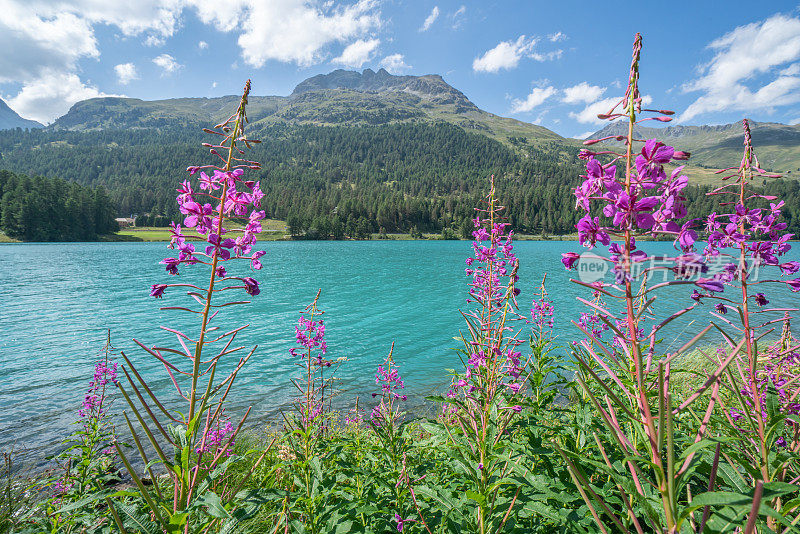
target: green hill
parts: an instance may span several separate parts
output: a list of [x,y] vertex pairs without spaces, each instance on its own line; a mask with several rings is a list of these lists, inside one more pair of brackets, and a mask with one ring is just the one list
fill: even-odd
[[[488,175],[495,174],[499,197],[515,230],[526,233],[571,234],[578,219],[573,192],[583,172],[577,141],[560,137],[546,128],[486,113],[438,76],[396,76],[367,69],[361,73],[341,70],[307,79],[288,96],[251,96],[248,109],[251,136],[263,140],[247,156],[262,163],[262,170],[251,174],[265,193],[262,206],[268,218],[285,220],[295,235],[335,238],[372,233],[417,231],[469,236],[475,208],[484,196]],[[189,165],[211,162],[200,142],[210,140],[199,128],[223,121],[236,107],[238,96],[211,98],[186,98],[152,101],[124,98],[98,98],[76,103],[67,114],[45,129],[0,131],[0,168],[27,175],[59,178],[106,190],[119,216],[141,215],[142,224],[156,225],[181,218],[175,202],[175,187]],[[738,161],[739,129],[732,126],[658,130],[671,142],[695,152],[694,160],[711,164],[712,147],[720,151],[726,165]],[[800,181],[780,180],[768,188],[787,201],[786,217],[792,229],[800,234]],[[707,197],[705,187],[687,189],[689,217],[698,217],[716,209],[720,197]],[[767,146],[798,146],[785,128]],[[755,143],[764,143],[763,130],[754,127]]]
[[23,118],[14,111],[0,98],[0,130],[3,130],[19,128],[43,128],[44,126],[40,123],[36,121]]
[[[716,126],[674,126],[663,128],[650,128],[637,126],[634,132],[636,137],[643,139],[656,138],[677,148],[691,152],[690,164],[697,167],[714,168],[724,168],[737,165],[741,158],[743,144],[743,134],[741,122]],[[751,130],[754,147],[762,167],[770,171],[784,173],[787,178],[800,178],[800,125],[793,126],[776,123],[763,123],[750,121]],[[614,122],[589,137],[595,139],[608,136],[627,134],[627,126],[621,122]],[[610,144],[620,145],[612,140]]]
[[[346,126],[446,122],[467,131],[476,132],[508,144],[521,141],[534,144],[541,141],[564,140],[561,136],[543,127],[495,115],[481,110],[462,93],[448,84],[438,75],[412,76],[395,76],[382,69],[376,72],[366,68],[362,73],[340,70],[310,78],[300,83],[289,96],[249,96],[248,116],[254,129],[276,124]],[[76,103],[67,114],[56,120],[50,129],[78,131],[204,126],[224,120],[239,101],[235,95],[213,98],[185,98],[150,101],[129,98],[107,97],[90,99]]]

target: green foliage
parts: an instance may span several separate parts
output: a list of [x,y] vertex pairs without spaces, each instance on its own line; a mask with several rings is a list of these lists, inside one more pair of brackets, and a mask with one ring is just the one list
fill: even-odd
[[0,228],[10,237],[26,241],[85,241],[97,239],[98,235],[108,234],[118,230],[118,225],[114,219],[116,210],[109,196],[103,187],[93,189],[59,179],[31,178],[6,171],[0,171]]
[[42,484],[38,476],[31,474],[30,470],[21,468],[17,463],[23,454],[13,450],[3,451],[0,458],[0,534],[5,534],[19,531],[22,525],[28,522],[36,507],[36,489]]

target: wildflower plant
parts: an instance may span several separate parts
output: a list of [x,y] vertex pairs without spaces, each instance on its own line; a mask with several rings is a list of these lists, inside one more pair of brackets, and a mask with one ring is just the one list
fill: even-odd
[[501,218],[503,207],[497,202],[494,177],[491,177],[489,192],[474,221],[473,255],[466,260],[466,274],[471,277],[468,302],[474,305],[470,313],[463,313],[470,334],[462,336],[464,372],[454,374],[450,392],[445,397],[431,397],[445,405],[451,424],[426,426],[433,437],[449,445],[455,470],[464,474],[466,481],[465,498],[456,503],[435,492],[428,492],[440,503],[450,516],[461,522],[465,529],[483,534],[503,531],[519,492],[510,478],[516,462],[507,430],[522,409],[522,389],[526,381],[525,372],[527,365],[518,347],[523,343],[513,325],[515,321],[524,319],[519,313],[517,301],[518,262],[513,249],[513,233]]
[[[229,262],[242,259],[258,270],[263,252],[253,250],[265,214],[259,207],[262,196],[259,183],[244,178],[244,169],[259,169],[259,163],[239,157],[256,141],[245,136],[246,112],[251,83],[248,79],[237,110],[227,120],[204,132],[218,137],[217,143],[203,143],[218,160],[217,164],[188,167],[189,176],[199,175],[199,180],[185,179],[177,190],[177,200],[185,228],[194,228],[205,247],[196,247],[192,237],[184,234],[181,224],[173,224],[170,248],[178,252],[177,257],[166,258],[161,262],[169,275],[177,276],[184,268],[207,268],[209,284],[204,288],[191,283],[158,283],[151,286],[151,296],[161,299],[174,288],[185,288],[191,302],[187,305],[161,307],[188,313],[198,319],[198,330],[193,336],[170,327],[160,327],[177,337],[177,347],[148,346],[135,339],[138,345],[162,364],[184,406],[179,410],[155,393],[125,354],[122,369],[129,385],[119,388],[138,424],[138,430],[126,413],[125,418],[150,480],[159,481],[157,466],[164,469],[169,482],[163,489],[160,481],[148,487],[119,447],[117,451],[134,481],[147,512],[143,514],[119,501],[113,510],[119,529],[153,523],[165,532],[204,532],[220,521],[237,522],[254,510],[247,495],[238,491],[247,478],[221,495],[213,492],[214,480],[237,457],[228,455],[237,434],[246,420],[249,409],[237,424],[229,428],[223,417],[225,402],[239,373],[256,348],[239,357],[230,374],[220,379],[217,375],[219,362],[245,349],[235,344],[236,336],[248,325],[242,325],[223,333],[213,322],[226,307],[250,302],[226,296],[239,289],[251,297],[260,294],[258,282],[250,276],[235,276],[228,273]],[[156,456],[151,460],[142,443],[142,431]],[[241,229],[233,229],[230,221],[245,221]]]
[[378,365],[375,377],[375,384],[381,389],[377,392],[372,393],[372,397],[378,399],[369,416],[369,426],[377,438],[377,444],[372,455],[383,467],[383,471],[377,481],[391,497],[390,501],[392,509],[379,512],[387,518],[393,510],[391,518],[396,524],[397,531],[402,532],[405,525],[419,521],[423,524],[418,507],[412,508],[417,502],[411,480],[406,468],[406,456],[411,447],[411,440],[403,421],[405,413],[401,407],[408,397],[403,393],[405,385],[398,367],[393,357],[394,343],[392,343],[389,353],[382,364]]
[[[95,501],[100,497],[112,494],[111,486],[120,481],[118,464],[113,445],[117,438],[110,414],[110,390],[117,382],[117,363],[112,363],[111,357],[115,350],[111,343],[109,331],[106,342],[97,361],[76,422],[78,429],[63,441],[65,449],[54,458],[61,465],[62,471],[51,484],[54,495],[46,504],[46,528],[60,532],[111,532],[111,515],[105,506],[98,507]],[[41,522],[39,528],[45,528]]]
[[[703,385],[686,399],[675,399],[670,382],[671,364],[713,327],[708,326],[674,352],[659,356],[656,351],[668,324],[696,308],[704,296],[723,292],[723,283],[718,277],[708,276],[705,259],[694,249],[697,238],[693,220],[688,222],[683,191],[689,183],[680,166],[668,173],[664,166],[688,159],[689,155],[653,139],[636,139],[634,125],[650,120],[669,123],[673,111],[644,108],[639,86],[639,65],[643,39],[636,34],[625,96],[608,112],[597,117],[609,120],[621,119],[627,123],[627,135],[611,136],[624,143],[624,152],[582,150],[587,172],[581,185],[576,188],[577,207],[586,213],[577,225],[580,243],[588,247],[606,246],[614,282],[596,284],[574,281],[601,295],[608,305],[600,305],[597,300],[579,299],[604,322],[612,336],[611,343],[598,341],[596,328],[578,325],[587,337],[572,351],[577,367],[576,383],[599,417],[602,427],[592,431],[600,456],[589,461],[566,443],[554,443],[598,527],[604,532],[618,531],[655,532],[716,532],[750,520],[751,530],[770,513],[759,506],[763,495],[777,496],[792,490],[784,486],[735,487],[739,492],[714,492],[721,450],[717,436],[709,435],[709,425],[720,404],[721,377],[746,342],[733,343],[726,357],[718,362]],[[681,285],[693,288],[692,304],[662,319],[655,314],[653,305],[661,288]],[[674,239],[676,254],[656,260],[641,249],[641,238],[666,237]],[[563,264],[573,269],[577,254],[564,254]],[[659,271],[665,275],[662,283],[649,283]],[[586,140],[589,146],[612,138]],[[609,483],[602,487],[597,485],[603,478]]]
[[286,432],[286,454],[288,467],[291,474],[289,491],[285,499],[285,524],[314,533],[330,531],[331,525],[335,525],[338,518],[328,504],[331,495],[324,491],[322,483],[326,478],[323,471],[324,449],[322,442],[328,432],[331,414],[326,411],[326,401],[329,407],[334,393],[333,386],[336,370],[343,360],[332,361],[327,358],[327,343],[325,337],[324,311],[318,307],[321,289],[312,302],[301,313],[295,328],[296,347],[291,349],[290,353],[302,376],[291,380],[298,392],[293,411],[284,415]]
[[[744,148],[740,165],[717,171],[727,183],[708,193],[723,198],[722,206],[732,208],[728,214],[711,213],[706,219],[707,245],[703,252],[708,262],[714,261],[723,267],[715,278],[733,293],[710,293],[702,298],[715,303],[712,324],[726,339],[725,356],[740,339],[744,346],[725,378],[727,387],[732,394],[725,404],[724,413],[737,440],[739,462],[752,466],[745,476],[748,485],[755,486],[772,482],[797,481],[800,471],[797,459],[800,443],[797,439],[800,385],[797,376],[797,347],[791,335],[788,313],[798,309],[768,306],[775,293],[800,291],[800,278],[789,279],[800,271],[800,262],[780,260],[791,248],[789,241],[794,235],[783,232],[788,225],[780,219],[784,203],[775,197],[759,193],[752,186],[753,180],[778,177],[761,168],[754,150],[748,119],[743,119]],[[782,321],[784,328],[779,340],[768,347],[764,338],[772,333]],[[781,496],[775,496],[768,505],[779,512],[782,505]],[[771,517],[767,520],[770,528],[777,528],[777,521]],[[770,272],[777,274],[779,278],[768,278]]]

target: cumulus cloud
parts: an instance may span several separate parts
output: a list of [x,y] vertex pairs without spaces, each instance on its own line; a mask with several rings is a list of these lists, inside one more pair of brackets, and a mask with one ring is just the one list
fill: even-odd
[[242,57],[247,64],[259,68],[270,60],[309,66],[323,61],[326,56],[326,48],[333,43],[345,43],[363,37],[382,24],[377,0],[359,0],[353,3],[334,5],[331,1],[320,5],[305,0],[272,0],[268,2],[256,0],[236,0],[232,3],[220,3],[215,0],[190,0],[197,9],[198,16],[204,23],[213,24],[221,31],[229,32],[234,31],[239,32],[238,42]]
[[166,39],[162,36],[154,34],[150,34],[145,38],[144,45],[152,47],[159,47],[165,45]]
[[403,54],[396,53],[385,57],[381,62],[381,66],[389,72],[393,74],[401,74],[411,69],[412,67],[406,64]]
[[700,77],[683,85],[683,92],[702,92],[677,120],[684,122],[704,113],[735,110],[746,111],[765,109],[800,102],[800,67],[795,66],[800,56],[800,19],[778,14],[763,21],[740,26],[710,43],[708,47],[716,52],[711,61],[699,68]]
[[38,15],[35,11],[13,2],[3,4],[3,17],[0,17],[0,49],[7,51],[0,55],[0,82],[28,82],[38,77],[45,71],[62,71],[75,69],[78,60],[85,57],[98,57],[100,53],[90,23],[75,15],[68,13],[53,14],[47,17]]
[[174,57],[169,54],[164,53],[152,59],[153,63],[162,69],[163,72],[162,75],[165,75],[173,73],[183,67],[178,63]]
[[473,64],[473,70],[477,72],[487,72],[494,73],[498,72],[502,69],[510,70],[516,67],[521,59],[525,57],[539,61],[551,60],[560,57],[563,51],[558,50],[543,54],[535,51],[535,47],[538,41],[535,37],[528,38],[523,34],[515,41],[503,41],[493,48],[484,53],[483,55],[474,59]]
[[430,14],[427,16],[419,30],[420,32],[424,32],[428,30],[436,20],[440,13],[438,6],[434,6]]
[[574,86],[564,89],[564,95],[561,101],[568,104],[584,103],[587,104],[597,101],[607,88],[591,85],[586,82],[582,82]]
[[374,39],[366,40],[360,39],[345,47],[341,55],[333,59],[332,62],[352,67],[361,67],[365,62],[369,61],[372,55],[380,43],[380,39]]
[[533,88],[530,94],[524,100],[518,99],[512,100],[511,113],[520,113],[529,112],[552,96],[557,92],[555,88],[551,86],[549,86],[542,88]]
[[118,82],[123,85],[127,84],[131,81],[139,78],[137,71],[134,64],[130,63],[125,63],[123,64],[119,64],[114,67],[114,70],[117,76]]
[[[307,66],[329,59],[331,45],[351,45],[356,41],[366,39],[383,25],[379,5],[380,0],[344,0],[340,2],[308,0],[231,0],[221,3],[216,0],[139,0],[132,2],[89,0],[0,0],[3,15],[0,19],[0,49],[14,52],[0,55],[0,83],[13,83],[28,87],[28,95],[33,87],[44,87],[57,76],[79,81],[83,87],[92,87],[80,81],[78,61],[101,56],[94,27],[102,25],[118,30],[125,37],[139,37],[144,45],[159,46],[175,34],[184,11],[193,11],[203,23],[237,36],[241,59],[250,66],[258,68],[271,60]],[[167,72],[174,72],[180,65],[163,54],[157,64]],[[64,95],[53,96],[53,106],[62,108]],[[20,102],[28,101],[28,97],[20,93]],[[75,90],[68,94],[79,95],[85,92]],[[197,47],[204,49],[201,41]]]
[[45,75],[30,83],[25,83],[19,93],[8,100],[8,105],[23,117],[34,119],[44,123],[49,123],[67,112],[74,103],[85,99],[103,96],[117,96],[103,93],[93,86],[84,84],[76,74],[53,73]]
[[203,50],[207,49],[209,45],[208,44],[207,42],[200,40],[197,45],[199,49]]
[[548,36],[548,40],[551,42],[559,42],[567,39],[567,35],[560,31],[557,32],[549,35]]
[[78,74],[78,62],[83,59],[100,57],[100,52],[93,26],[100,24],[115,26],[126,38],[146,34],[155,38],[163,38],[174,33],[181,7],[165,0],[138,0],[134,2],[104,2],[93,0],[0,0],[3,15],[0,19],[0,49],[13,52],[0,55],[0,83],[14,82],[22,86],[15,95],[7,96],[8,104],[23,116],[34,118],[43,122],[49,122],[65,112],[78,100],[103,95],[96,87],[81,80]]

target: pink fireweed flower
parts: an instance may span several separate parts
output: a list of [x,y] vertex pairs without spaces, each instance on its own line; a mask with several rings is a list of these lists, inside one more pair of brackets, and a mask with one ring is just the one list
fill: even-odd
[[201,172],[201,175],[199,180],[200,184],[200,189],[211,192],[217,190],[221,188],[220,182],[220,178],[223,174],[216,170],[210,178],[205,172]]
[[254,296],[258,295],[260,292],[258,281],[250,277],[246,277],[242,279],[245,286],[245,290],[249,295]]
[[401,392],[404,388],[404,383],[400,375],[399,370],[392,358],[392,349],[383,364],[378,366],[375,376],[375,382],[380,387],[380,391],[372,394],[373,398],[380,397],[380,401],[372,410],[370,419],[371,424],[377,427],[381,427],[385,425],[394,425],[402,415],[396,401],[407,401],[407,396]]
[[78,414],[83,418],[102,417],[105,413],[104,409],[105,393],[105,386],[110,383],[115,385],[118,381],[117,376],[117,362],[110,365],[105,361],[100,361],[95,365],[93,377],[86,392],[82,406]]
[[562,260],[561,260],[567,270],[572,270],[577,262],[580,258],[579,254],[572,252],[568,252],[566,253],[562,253]]
[[[227,278],[227,268],[220,263],[234,259],[245,259],[250,261],[253,268],[257,269],[261,267],[260,257],[265,253],[261,252],[250,255],[262,228],[259,221],[265,218],[265,212],[258,210],[263,194],[260,189],[260,183],[243,179],[244,170],[240,168],[227,170],[208,165],[203,167],[190,165],[187,169],[190,176],[198,175],[196,184],[192,179],[184,180],[178,189],[176,200],[181,213],[184,217],[182,223],[185,228],[194,228],[199,235],[206,236],[207,243],[203,253],[196,251],[194,245],[188,242],[182,232],[181,224],[171,223],[171,237],[169,248],[179,249],[178,258],[165,258],[162,262],[169,274],[178,274],[178,267],[182,264],[192,265],[199,264],[215,265],[214,277]],[[227,219],[233,217],[249,219],[243,234],[235,239],[223,238],[228,232]],[[246,292],[252,296],[259,294],[258,282],[251,277],[240,278]],[[151,295],[160,298],[164,291],[155,283],[151,288]],[[202,198],[217,199],[217,205],[201,202]],[[259,163],[246,161],[248,168],[259,168]],[[201,168],[212,169],[211,173],[199,172]],[[211,152],[218,155],[216,149],[221,147],[214,146]],[[227,142],[231,144],[235,141],[226,137]],[[233,146],[223,146],[234,152]],[[205,255],[210,261],[202,260]],[[249,91],[249,81],[246,87]]]
[[216,428],[209,428],[204,437],[204,446],[197,447],[195,451],[198,454],[209,453],[215,456],[224,451],[224,456],[231,456],[234,452],[235,440],[229,438],[234,432],[234,426],[229,421],[224,424],[219,423]]

